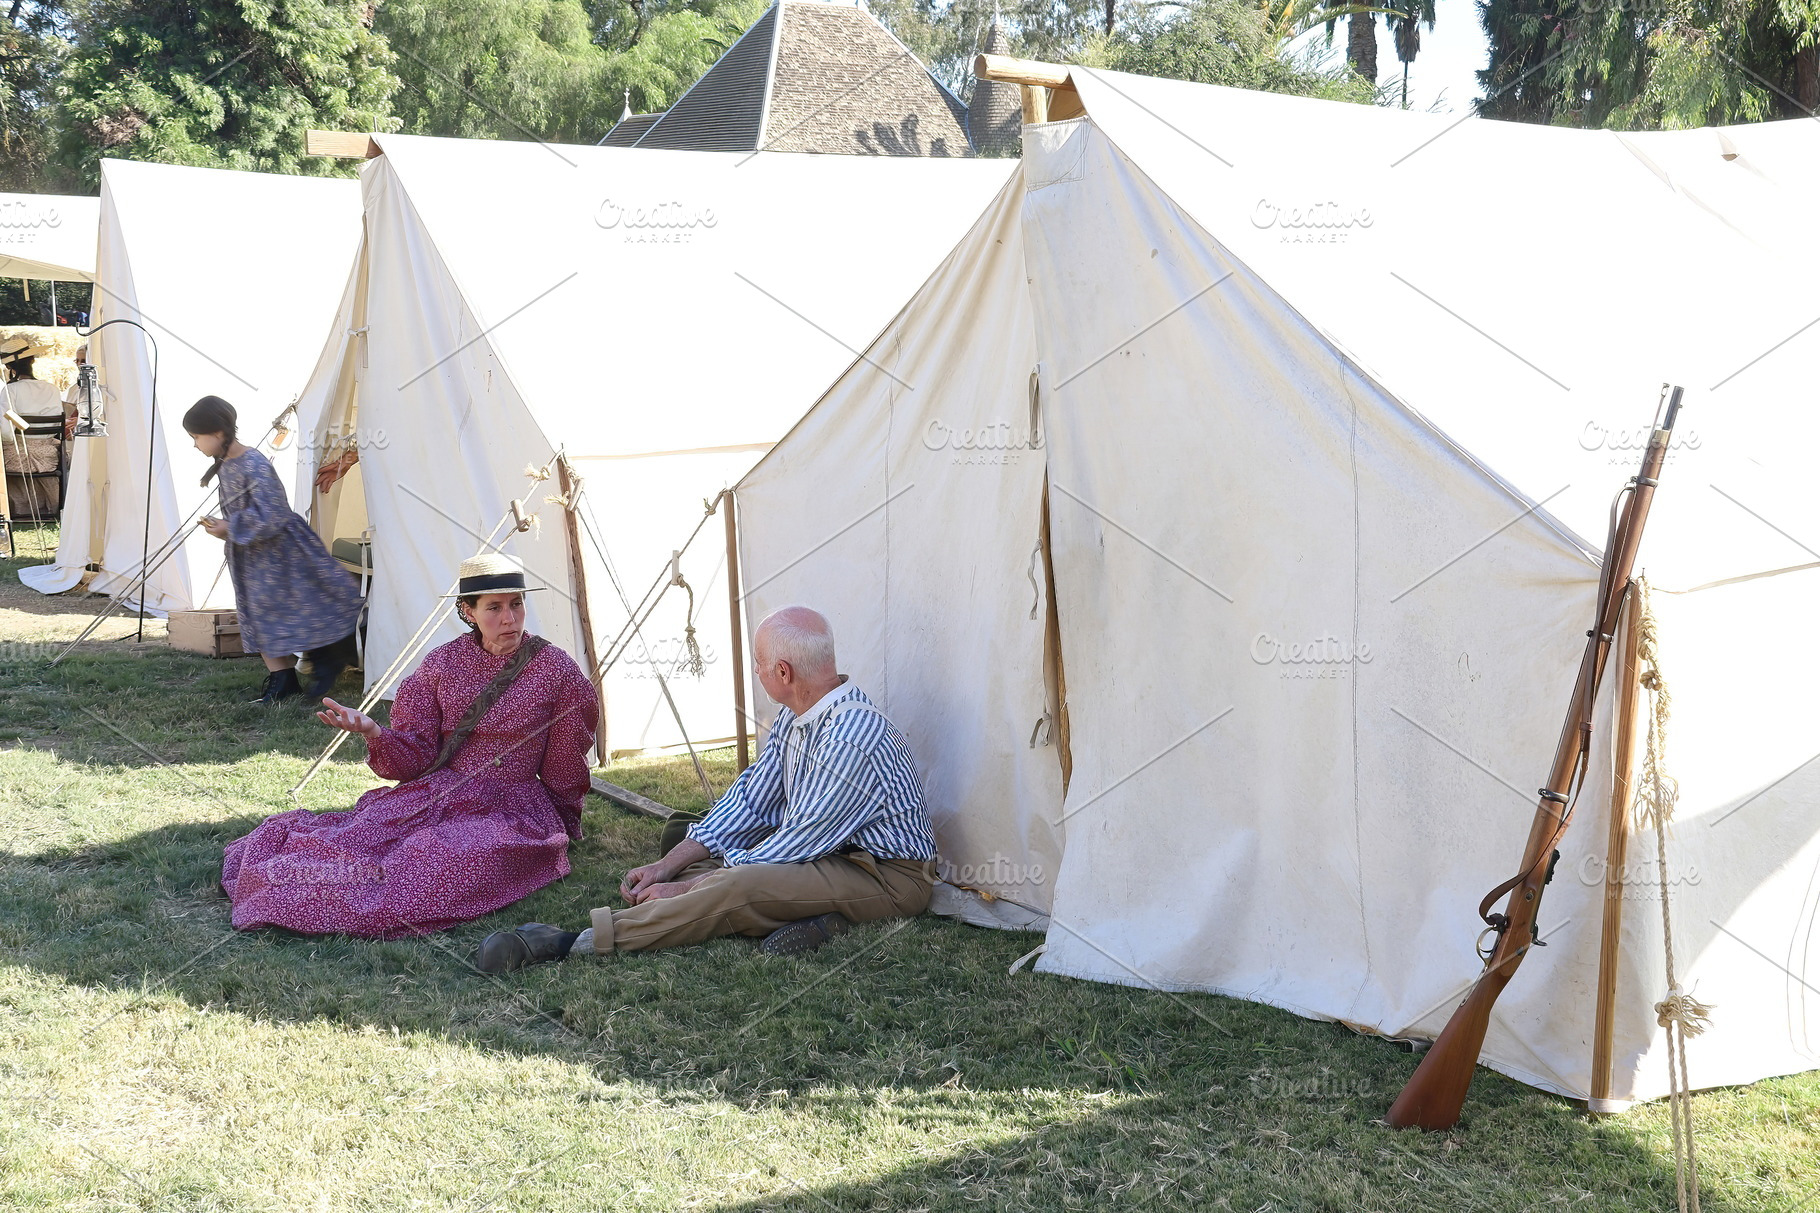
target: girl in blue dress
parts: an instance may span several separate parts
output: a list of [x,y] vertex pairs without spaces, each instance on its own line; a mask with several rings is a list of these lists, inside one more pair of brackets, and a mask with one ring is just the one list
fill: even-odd
[[[257,702],[269,704],[304,693],[314,700],[326,695],[354,655],[354,634],[361,605],[357,582],[330,554],[306,520],[291,510],[285,490],[266,456],[238,441],[236,410],[220,397],[204,396],[184,415],[183,424],[198,451],[215,461],[200,483],[217,481],[222,515],[202,518],[200,525],[211,535],[226,542],[226,563],[232,580],[244,650],[259,653],[269,673]],[[310,682],[306,693],[296,672],[300,653],[310,656]]]

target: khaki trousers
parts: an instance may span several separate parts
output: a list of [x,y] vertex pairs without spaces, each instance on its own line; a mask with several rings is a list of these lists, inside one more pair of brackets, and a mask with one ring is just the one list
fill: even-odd
[[619,910],[602,907],[591,911],[595,952],[632,951],[687,945],[726,935],[762,936],[790,922],[837,911],[854,923],[918,915],[928,907],[934,879],[935,861],[877,859],[862,850],[803,863],[739,865],[727,868],[714,858],[698,862],[678,873],[677,879],[703,877],[689,892]]

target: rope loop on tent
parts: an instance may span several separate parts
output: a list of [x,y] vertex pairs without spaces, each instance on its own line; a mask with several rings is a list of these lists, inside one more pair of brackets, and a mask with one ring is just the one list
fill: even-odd
[[[664,672],[644,638],[641,626],[655,610],[668,588],[679,583],[690,590],[690,613],[685,641],[699,663],[699,651],[693,639],[693,593],[681,576],[679,566],[680,557],[693,543],[716,510],[720,497],[704,501],[705,513],[680,550],[674,550],[670,563],[658,575],[636,607],[632,604],[611,558],[597,533],[592,509],[576,511],[583,530],[607,574],[609,581],[627,614],[627,621],[604,656],[597,661],[592,676],[598,683],[636,640],[644,651],[660,690],[687,748],[698,780],[711,802],[718,799],[672,695]],[[705,662],[698,668],[705,673]]]
[[1712,1009],[1681,987],[1677,977],[1666,856],[1668,830],[1679,796],[1678,782],[1665,770],[1666,728],[1673,702],[1660,666],[1658,625],[1651,608],[1650,587],[1646,579],[1639,577],[1632,588],[1640,595],[1640,620],[1638,630],[1639,684],[1651,697],[1652,707],[1647,728],[1644,761],[1634,809],[1639,825],[1655,831],[1664,941],[1667,994],[1655,1006],[1658,1024],[1665,1029],[1669,1069],[1669,1106],[1676,1159],[1677,1196],[1680,1213],[1701,1213],[1691,1089],[1686,1056],[1686,1039],[1702,1034],[1709,1025]]

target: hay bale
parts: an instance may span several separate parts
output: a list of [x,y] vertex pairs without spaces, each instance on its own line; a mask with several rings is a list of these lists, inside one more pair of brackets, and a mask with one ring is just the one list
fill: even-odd
[[17,334],[52,348],[53,353],[35,360],[34,377],[54,384],[61,394],[74,384],[76,377],[75,352],[88,341],[72,326],[0,326],[0,342]]

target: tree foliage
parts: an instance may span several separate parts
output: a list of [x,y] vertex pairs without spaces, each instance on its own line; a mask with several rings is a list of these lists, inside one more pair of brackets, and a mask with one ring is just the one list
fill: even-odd
[[370,27],[371,9],[359,0],[89,0],[72,13],[73,45],[61,66],[60,160],[75,177],[92,188],[103,156],[180,164],[314,175],[348,171],[336,162],[303,155],[306,129],[390,130],[389,100],[398,83],[388,68],[394,56]]
[[15,192],[41,192],[51,188],[49,160],[54,141],[55,98],[54,91],[57,70],[67,45],[60,24],[61,14],[56,4],[18,1],[11,4],[11,18],[0,31],[0,189]]
[[561,0],[383,0],[375,24],[398,55],[396,70],[403,83],[395,108],[404,131],[431,135],[596,142],[618,117],[628,97],[639,112],[668,107],[763,11],[763,0],[692,0],[686,3]]
[[1317,51],[1298,56],[1288,53],[1287,44],[1309,27],[1307,22],[1272,20],[1270,12],[1244,0],[1191,0],[1185,7],[1165,17],[1148,11],[1109,38],[1100,39],[1080,61],[1117,70],[1264,91],[1366,103],[1375,99],[1371,83],[1347,68],[1323,66]]
[[1815,33],[1820,27],[1820,0],[1486,0],[1481,9],[1490,44],[1491,67],[1479,74],[1487,95],[1479,110],[1486,116],[1566,125],[1618,129],[1682,128],[1807,115],[1820,105]]

